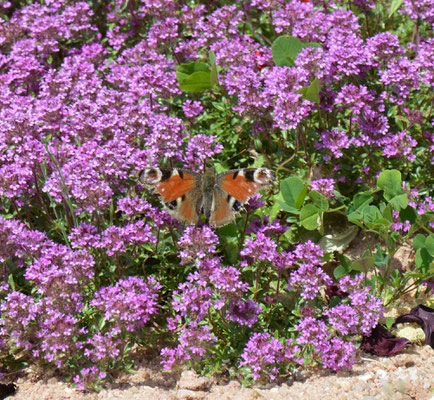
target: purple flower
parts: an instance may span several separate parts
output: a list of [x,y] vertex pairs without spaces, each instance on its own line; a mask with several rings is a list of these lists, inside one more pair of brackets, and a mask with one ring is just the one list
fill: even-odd
[[314,144],[317,149],[327,149],[332,153],[334,157],[339,158],[343,157],[342,149],[348,149],[353,142],[347,135],[345,132],[338,129],[334,129],[331,131],[326,131],[322,133],[317,143]]
[[[300,351],[299,347],[294,345],[292,341],[288,340],[283,344],[276,338],[267,333],[254,333],[247,343],[241,356],[242,361],[240,363],[240,367],[247,367],[250,371],[252,378],[256,381],[260,380],[267,381],[273,381],[278,377],[281,365],[293,361],[295,356]],[[298,360],[299,364],[302,361]]]
[[383,138],[382,142],[383,150],[383,155],[388,158],[393,157],[398,157],[400,158],[405,157],[409,161],[413,161],[416,159],[416,155],[412,154],[413,148],[417,146],[417,142],[409,133],[405,132],[400,132],[394,135],[391,134]]
[[202,113],[204,110],[200,101],[195,101],[187,100],[183,103],[182,108],[184,113],[186,117],[191,118],[193,118]]
[[294,254],[298,260],[305,263],[318,264],[322,264],[323,253],[319,246],[315,244],[310,240],[302,244],[297,245]]
[[357,350],[354,343],[346,341],[338,337],[334,337],[329,341],[327,346],[323,346],[321,350],[320,357],[324,367],[333,369],[335,371],[342,369],[349,369],[355,364],[356,360],[355,354]]
[[215,288],[226,294],[231,294],[239,292],[246,292],[249,286],[248,283],[242,282],[241,278],[241,274],[240,270],[234,267],[220,267],[214,269],[209,275],[210,282],[212,282]]
[[381,32],[367,39],[366,47],[366,51],[368,55],[369,64],[375,67],[386,67],[389,62],[397,56],[401,56],[404,52],[404,48],[400,45],[398,36],[394,35],[389,32]]
[[144,221],[141,220],[134,223],[128,224],[123,227],[111,226],[102,232],[102,237],[97,246],[98,247],[106,249],[107,255],[112,256],[115,254],[123,253],[127,251],[127,246],[130,245],[137,246],[147,242],[154,243],[156,242],[156,237],[152,234],[150,225],[145,225]]
[[332,280],[320,267],[316,267],[311,264],[300,264],[297,270],[291,272],[288,282],[289,287],[292,289],[301,290],[301,296],[305,299],[311,300],[315,298],[318,294],[320,290],[323,286],[327,286],[332,284]]
[[336,195],[334,195],[335,186],[334,188],[335,181],[332,179],[322,178],[324,179],[320,179],[311,181],[311,189],[319,192],[323,195],[328,198],[332,198]]
[[420,19],[425,20],[432,25],[434,22],[434,14],[433,5],[431,0],[404,0],[402,9],[398,10],[398,12],[407,14],[411,18],[415,20]]
[[97,232],[97,228],[94,226],[83,222],[77,227],[72,229],[71,233],[69,237],[72,247],[77,248],[87,248],[89,249],[93,247],[98,247],[100,243],[101,237]]
[[55,298],[63,299],[63,302],[70,304],[67,309],[78,312],[83,305],[82,300],[84,287],[88,284],[94,275],[93,267],[95,262],[88,252],[84,250],[73,251],[66,246],[54,243],[41,251],[41,256],[32,263],[27,269],[25,273],[25,277],[36,285],[39,293]]
[[347,335],[351,333],[355,334],[357,332],[356,328],[359,324],[360,317],[362,317],[355,309],[348,305],[342,304],[329,309],[323,314],[326,315],[331,326],[335,328],[341,335]]
[[180,343],[176,348],[172,349],[166,347],[161,350],[162,362],[163,367],[166,371],[172,369],[176,364],[180,364],[187,361],[196,360],[201,360],[206,354],[208,350],[217,340],[217,339],[212,333],[210,328],[206,325],[199,325],[193,322],[186,327],[184,327],[179,335],[179,341]]
[[197,226],[188,226],[185,230],[183,236],[179,239],[178,244],[185,249],[180,251],[181,263],[185,264],[195,259],[202,259],[215,252],[216,250],[216,245],[218,242],[218,238],[211,228],[207,226],[195,227]]
[[431,88],[434,84],[434,38],[429,38],[420,44],[415,61],[415,62],[418,67],[420,79],[421,82]]
[[411,61],[406,57],[402,57],[398,59],[393,59],[387,64],[387,68],[381,73],[380,80],[384,85],[388,85],[391,89],[392,93],[390,96],[390,100],[397,103],[399,106],[405,104],[405,100],[413,89],[419,89],[419,83],[418,78],[419,76],[416,63]]
[[185,160],[190,168],[201,170],[204,170],[207,160],[215,155],[219,153],[223,150],[223,146],[219,143],[215,143],[216,137],[214,136],[208,136],[204,134],[198,134],[191,138],[187,145],[186,154]]
[[110,331],[104,334],[100,332],[95,333],[93,336],[86,340],[84,355],[90,359],[94,364],[102,360],[107,359],[114,360],[114,361],[118,360],[121,353],[125,345],[125,341],[118,339],[114,338],[114,333]]
[[274,241],[261,232],[256,235],[256,238],[253,237],[246,240],[243,251],[242,249],[240,254],[244,259],[241,265],[246,266],[251,263],[258,261],[273,261],[277,254],[276,249],[277,245]]
[[157,304],[158,294],[162,286],[152,276],[146,280],[138,277],[130,277],[119,281],[113,286],[103,287],[96,292],[93,299],[90,304],[98,308],[106,320],[120,331],[124,329],[129,332],[133,332],[139,330],[149,321],[151,316],[157,314],[158,310]]
[[73,379],[74,383],[77,385],[77,389],[82,391],[87,390],[92,390],[94,385],[98,384],[102,380],[106,379],[107,375],[106,372],[102,371],[96,366],[93,366],[88,368],[82,368],[79,375],[78,373]]
[[260,305],[252,300],[248,299],[247,301],[237,300],[232,301],[229,306],[226,316],[229,320],[233,321],[251,328],[258,318],[258,316],[262,311]]

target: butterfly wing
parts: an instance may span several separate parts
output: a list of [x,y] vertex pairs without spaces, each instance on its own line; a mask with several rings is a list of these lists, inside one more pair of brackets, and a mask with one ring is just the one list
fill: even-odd
[[213,195],[213,204],[210,219],[210,223],[216,226],[222,226],[231,222],[244,203],[261,189],[269,185],[275,179],[275,173],[268,169],[262,167],[257,169],[245,169],[231,170],[221,174],[217,175]]
[[180,220],[190,223],[195,223],[199,221],[202,204],[202,195],[200,187],[200,176],[192,171],[184,169],[152,168],[141,171],[138,176],[139,182],[147,186],[155,189],[160,195],[164,204],[168,209],[169,213],[174,217]]

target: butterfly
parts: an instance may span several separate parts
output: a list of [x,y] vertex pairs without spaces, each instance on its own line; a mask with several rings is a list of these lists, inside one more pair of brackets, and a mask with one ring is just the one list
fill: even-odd
[[170,214],[177,219],[194,225],[200,220],[201,214],[205,215],[206,222],[217,227],[223,226],[233,221],[236,215],[245,203],[262,188],[267,186],[275,179],[275,173],[269,169],[261,168],[236,169],[221,173],[216,175],[214,170],[210,169],[201,174],[187,169],[151,168],[140,171],[138,175],[139,182],[159,193]]

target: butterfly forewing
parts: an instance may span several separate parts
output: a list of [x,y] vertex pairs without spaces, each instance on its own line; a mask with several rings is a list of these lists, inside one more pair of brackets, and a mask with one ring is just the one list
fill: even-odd
[[274,178],[274,172],[264,168],[260,168],[258,169],[248,169],[232,170],[222,174],[217,177],[217,182],[221,182],[220,187],[230,195],[242,203],[246,202],[251,197],[262,187],[269,185]]
[[186,194],[195,188],[197,179],[196,175],[191,171],[180,169],[160,169],[155,168],[153,169],[145,169],[139,176],[139,181],[148,186],[154,187],[162,197],[164,203],[172,202]]

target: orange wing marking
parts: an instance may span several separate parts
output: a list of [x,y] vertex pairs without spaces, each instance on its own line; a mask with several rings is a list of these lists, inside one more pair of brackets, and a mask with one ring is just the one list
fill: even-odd
[[238,175],[234,180],[232,174],[224,176],[222,180],[222,189],[239,201],[244,202],[256,193],[261,185],[255,182],[249,181],[242,175]]
[[165,203],[173,201],[180,197],[184,195],[195,187],[195,178],[191,175],[184,173],[184,177],[182,178],[177,174],[171,176],[170,178],[155,185],[155,187],[162,197]]

